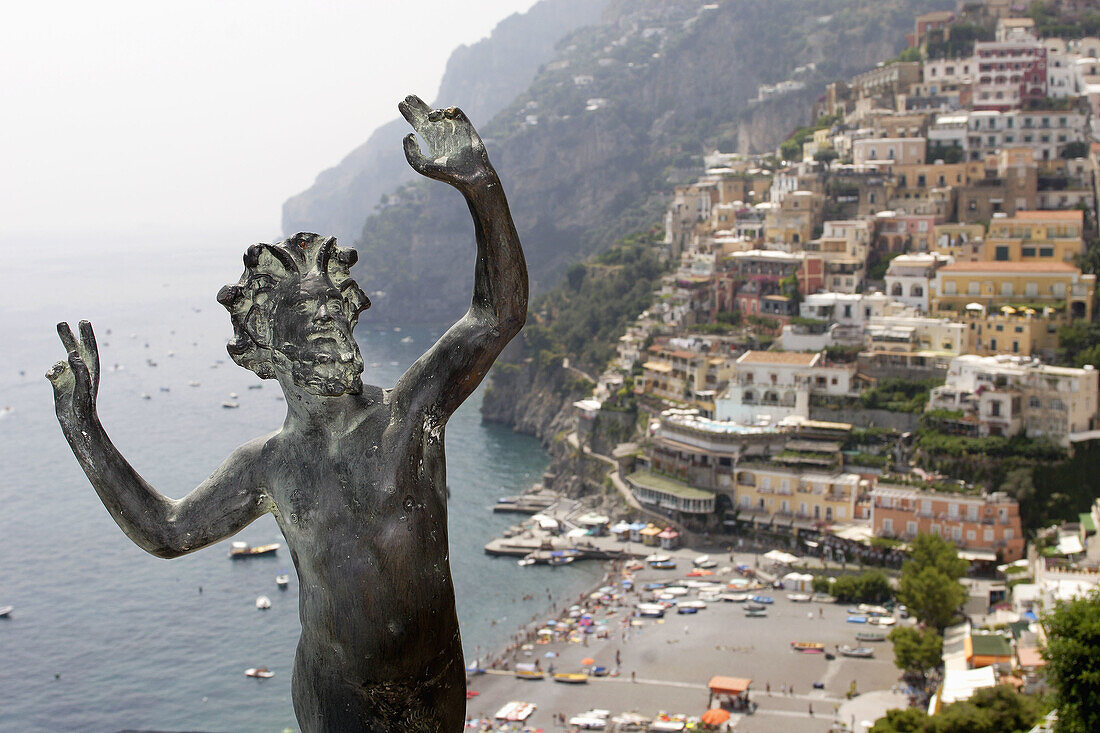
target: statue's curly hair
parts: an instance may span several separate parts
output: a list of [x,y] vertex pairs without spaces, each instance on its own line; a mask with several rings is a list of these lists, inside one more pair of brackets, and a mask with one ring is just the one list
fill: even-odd
[[355,249],[338,247],[334,237],[324,237],[311,233],[299,233],[273,244],[260,243],[250,246],[244,256],[245,271],[238,283],[222,287],[216,299],[230,312],[235,337],[227,346],[228,353],[237,364],[253,371],[263,379],[272,379],[276,376],[272,359],[271,327],[272,295],[279,283],[291,278],[300,278],[311,273],[326,277],[341,293],[348,310],[350,323],[353,328],[360,313],[370,307],[370,301],[351,277],[350,269],[358,259]]

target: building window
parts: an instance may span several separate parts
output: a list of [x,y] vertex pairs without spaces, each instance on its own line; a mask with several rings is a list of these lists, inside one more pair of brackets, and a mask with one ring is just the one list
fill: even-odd
[[978,281],[970,281],[968,287],[968,295],[979,295],[980,291],[980,287]]
[[975,530],[967,530],[966,534],[967,540],[971,542],[976,539],[976,534]]
[[985,529],[983,532],[983,540],[986,542],[993,542],[994,538],[994,531],[991,529]]
[[1005,528],[1003,532],[1003,538],[1005,541],[1014,539],[1014,532],[1012,528]]
[[917,522],[913,521],[908,521],[906,525],[906,533],[911,536],[915,536],[918,531],[918,527]]
[[1035,247],[1022,247],[1021,252],[1022,257],[1027,258],[1034,257],[1036,253]]
[[883,529],[884,533],[891,534],[893,533],[893,524],[891,518],[884,518],[883,521]]

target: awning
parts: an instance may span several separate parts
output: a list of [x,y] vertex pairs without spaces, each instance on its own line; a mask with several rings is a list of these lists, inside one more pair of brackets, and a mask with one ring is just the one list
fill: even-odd
[[752,680],[747,678],[739,678],[720,676],[713,676],[707,684],[711,692],[715,694],[738,695],[742,694],[748,690]]
[[791,565],[799,561],[799,558],[789,553],[777,550],[768,551],[764,556],[764,558],[776,563],[787,565]]
[[1059,539],[1057,550],[1058,554],[1069,555],[1076,554],[1084,552],[1084,548],[1078,535],[1062,535]]
[[957,554],[962,559],[969,561],[987,561],[991,562],[996,561],[997,557],[995,552],[990,551],[972,550],[959,550]]
[[667,528],[658,535],[659,538],[664,539],[674,539],[679,537],[679,533],[674,530],[670,528]]
[[660,534],[662,530],[659,528],[654,526],[650,526],[639,531],[639,534],[647,536],[655,536]]

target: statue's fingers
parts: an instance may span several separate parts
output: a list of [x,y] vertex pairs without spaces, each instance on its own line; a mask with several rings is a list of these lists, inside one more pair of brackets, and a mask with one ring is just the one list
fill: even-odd
[[83,350],[93,381],[94,386],[98,387],[100,366],[97,342],[91,323],[87,320],[81,320],[79,323],[79,328]]
[[58,335],[64,346],[67,353],[78,350],[78,344],[67,322],[59,322],[56,327]]
[[403,140],[404,151],[408,162],[413,169],[422,175],[431,176],[435,175],[438,167],[424,155],[421,151],[415,135],[410,133]]
[[76,385],[75,390],[82,397],[86,394],[90,395],[91,378],[88,368],[78,351],[75,350],[68,353],[68,362],[74,376]]
[[51,382],[56,390],[64,376],[68,368],[67,362],[63,361],[58,361],[45,373],[45,377]]
[[402,115],[414,128],[418,129],[427,120],[431,110],[428,105],[415,95],[408,95],[398,106],[399,111]]
[[442,112],[446,118],[466,123],[467,124],[471,124],[468,118],[460,108],[454,107],[449,107]]

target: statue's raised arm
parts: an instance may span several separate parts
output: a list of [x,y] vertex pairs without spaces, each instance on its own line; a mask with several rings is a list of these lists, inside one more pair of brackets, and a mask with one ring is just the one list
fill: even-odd
[[528,282],[526,266],[520,243],[499,178],[488,157],[484,144],[465,114],[459,109],[432,110],[415,95],[398,104],[401,114],[424,139],[429,150],[425,156],[412,133],[404,139],[405,154],[411,166],[422,175],[451,184],[462,193],[468,203],[474,223],[477,248],[472,306],[401,378],[393,391],[398,400],[406,400],[410,408],[425,410],[444,420],[476,389],[497,356],[522,327],[527,316]]
[[264,439],[253,441],[237,449],[210,478],[181,500],[173,500],[159,493],[136,472],[114,446],[100,422],[96,407],[99,382],[99,354],[93,330],[89,321],[80,321],[81,340],[77,341],[66,323],[57,324],[58,333],[68,354],[67,360],[58,362],[45,374],[53,386],[56,414],[64,435],[79,463],[116,523],[141,548],[159,557],[175,557],[204,547],[236,532],[269,510],[272,504],[259,487],[257,467]]

